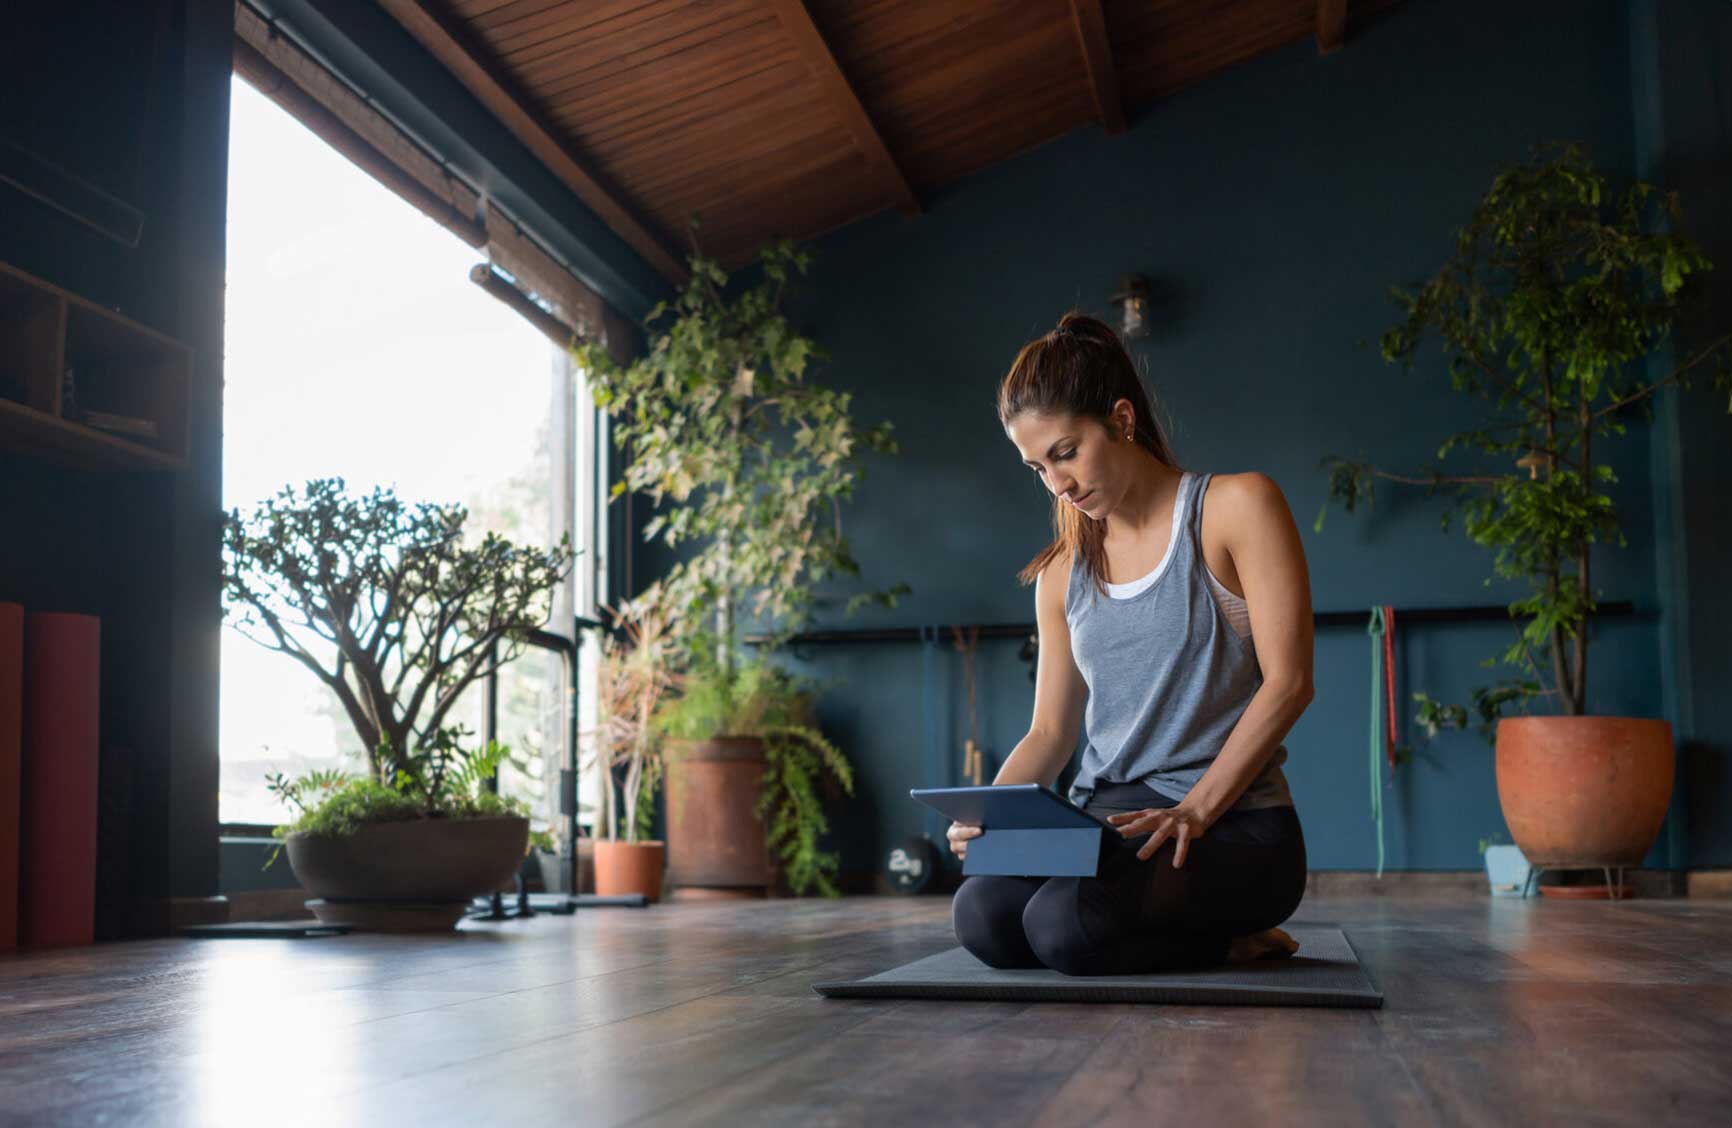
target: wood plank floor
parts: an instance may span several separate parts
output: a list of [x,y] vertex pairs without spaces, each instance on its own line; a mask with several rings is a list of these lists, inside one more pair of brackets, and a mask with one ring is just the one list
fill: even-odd
[[871,1124],[875,1125],[1316,1124],[1732,1124],[1732,903],[1676,899],[1603,903],[1471,899],[1309,898],[1293,920],[1343,926],[1387,1000],[1384,1010],[823,1000],[809,991],[812,980],[864,975],[950,947],[946,899],[855,898],[603,909],[422,937],[353,936],[311,940],[162,940],[0,958],[0,1124]]

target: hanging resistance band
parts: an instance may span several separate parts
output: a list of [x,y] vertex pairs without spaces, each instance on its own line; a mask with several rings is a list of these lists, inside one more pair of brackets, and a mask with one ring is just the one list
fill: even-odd
[[1370,697],[1370,777],[1371,811],[1376,828],[1377,846],[1377,876],[1382,877],[1385,854],[1382,803],[1381,754],[1380,745],[1385,734],[1382,714],[1385,703],[1385,690],[1383,685],[1384,647],[1386,624],[1385,607],[1373,607],[1367,630],[1371,643],[1370,664],[1371,674]]
[[[935,695],[933,690],[934,666],[940,630],[937,626],[919,626],[919,633],[922,646],[922,668],[923,750],[923,785],[929,787],[942,786],[938,756],[937,721]],[[927,838],[936,843],[941,837],[940,815],[936,810],[923,804],[925,833]]]
[[1397,749],[1399,745],[1397,726],[1395,644],[1395,612],[1393,606],[1385,605],[1383,609],[1384,617],[1384,675],[1387,710],[1387,739],[1386,754],[1392,772],[1397,765]]
[[963,677],[967,703],[968,737],[965,743],[962,779],[965,785],[983,786],[985,769],[984,756],[978,740],[975,685],[976,665],[979,637],[979,627],[970,627],[966,634],[959,628],[952,628],[955,646],[963,654]]

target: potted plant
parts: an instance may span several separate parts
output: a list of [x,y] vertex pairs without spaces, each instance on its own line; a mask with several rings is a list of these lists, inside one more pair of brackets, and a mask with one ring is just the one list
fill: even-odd
[[[523,633],[546,623],[552,592],[575,556],[564,541],[552,550],[518,546],[491,532],[473,544],[466,539],[464,506],[402,502],[390,489],[352,495],[340,479],[319,479],[269,498],[244,515],[238,510],[224,515],[225,616],[242,636],[295,660],[331,690],[368,752],[367,780],[294,785],[293,799],[303,804],[317,790],[324,800],[286,830],[291,864],[304,885],[324,902],[320,916],[393,928],[409,919],[404,903],[434,900],[439,908],[413,916],[416,923],[449,928],[471,897],[501,886],[524,856],[529,826],[523,811],[482,799],[473,786],[482,768],[490,779],[504,750],[462,748],[465,732],[447,719],[467,688],[521,653]],[[375,823],[385,824],[336,869],[303,869],[311,842],[297,849],[296,827],[323,841]],[[450,884],[430,884],[428,865],[449,870]]]
[[653,901],[661,898],[665,860],[665,842],[650,839],[654,798],[663,770],[660,744],[652,728],[653,715],[672,685],[673,669],[668,638],[670,617],[663,607],[658,588],[654,588],[610,612],[616,633],[602,636],[596,702],[598,721],[596,728],[583,734],[592,742],[591,763],[603,772],[601,824],[594,845],[595,892],[604,895],[641,893]]
[[[1472,693],[1480,733],[1495,744],[1499,798],[1508,827],[1526,859],[1540,869],[1639,865],[1660,830],[1669,801],[1675,764],[1670,726],[1664,720],[1592,715],[1587,694],[1590,649],[1586,621],[1597,605],[1590,571],[1592,546],[1614,538],[1623,546],[1613,499],[1604,491],[1615,472],[1595,459],[1634,413],[1651,418],[1651,396],[1709,370],[1717,390],[1729,388],[1729,333],[1666,370],[1652,364],[1681,308],[1689,276],[1710,266],[1695,244],[1672,229],[1680,214],[1676,195],[1639,182],[1616,196],[1579,146],[1554,145],[1499,173],[1456,239],[1455,254],[1416,291],[1394,290],[1405,317],[1381,338],[1383,358],[1410,368],[1427,337],[1440,337],[1454,388],[1485,406],[1484,425],[1448,437],[1437,450],[1439,463],[1455,449],[1471,449],[1495,461],[1467,472],[1393,473],[1366,463],[1330,457],[1331,497],[1351,512],[1379,478],[1453,494],[1442,518],[1444,530],[1459,507],[1468,537],[1495,552],[1495,575],[1527,582],[1530,593],[1508,605],[1512,617],[1526,620],[1500,660],[1518,674]],[[1468,724],[1469,710],[1416,693],[1419,723],[1430,733]],[[1535,704],[1549,707],[1546,715],[1526,715]]]
[[[701,651],[693,667],[676,675],[677,691],[657,713],[654,726],[688,756],[671,781],[667,801],[670,822],[698,847],[680,878],[684,886],[710,891],[777,886],[791,894],[838,895],[839,855],[822,848],[821,840],[829,826],[824,802],[853,794],[853,770],[842,752],[818,731],[815,713],[818,687],[760,657],[724,668]],[[731,824],[716,815],[748,807],[763,829],[759,834],[730,836]],[[707,747],[708,755],[692,755],[693,750]]]
[[461,918],[472,896],[506,886],[527,857],[530,840],[527,803],[494,794],[487,786],[508,750],[495,742],[476,752],[461,746],[468,731],[456,727],[436,733],[401,759],[389,785],[373,777],[353,778],[338,772],[312,772],[292,780],[273,772],[267,787],[297,813],[293,821],[275,828],[272,835],[284,841],[296,877],[316,898],[308,903],[320,921],[379,931],[413,931],[449,928]]
[[[619,366],[598,343],[578,345],[574,358],[589,374],[597,403],[611,414],[616,441],[632,454],[614,497],[628,490],[646,491],[658,508],[643,534],[686,552],[660,583],[660,597],[682,609],[670,636],[686,672],[677,693],[705,703],[687,708],[704,722],[672,726],[685,737],[670,749],[669,877],[676,885],[763,891],[769,879],[765,837],[804,800],[768,762],[764,734],[740,731],[738,718],[771,684],[763,675],[742,684],[742,612],[758,618],[763,634],[759,662],[809,622],[823,580],[860,574],[841,527],[841,507],[862,477],[861,453],[896,451],[889,422],[858,430],[850,416],[850,396],[807,380],[808,366],[823,355],[782,313],[783,290],[808,267],[809,256],[784,240],[762,251],[757,280],[730,293],[728,275],[697,253],[690,258],[690,278],[671,303],[657,304],[646,320],[648,350],[628,366]],[[891,607],[910,589],[900,583],[887,590],[856,594],[847,601],[846,614],[869,602]],[[696,808],[678,801],[691,790],[704,797]]]

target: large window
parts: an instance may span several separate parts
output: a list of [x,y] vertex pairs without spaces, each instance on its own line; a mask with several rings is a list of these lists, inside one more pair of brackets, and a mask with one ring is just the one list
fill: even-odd
[[[232,86],[224,441],[224,505],[247,507],[291,484],[337,475],[359,490],[385,484],[408,499],[464,502],[475,525],[529,543],[550,544],[567,508],[576,510],[575,539],[586,552],[560,610],[593,615],[597,563],[592,531],[595,492],[593,415],[562,354],[529,324],[467,280],[479,254],[361,171],[243,81]],[[225,628],[222,644],[220,819],[228,824],[279,822],[284,813],[265,787],[266,772],[330,767],[359,771],[363,763],[358,739],[330,693],[305,669]],[[525,757],[526,767],[506,774],[503,786],[551,811],[550,770],[563,750],[563,681],[557,656],[532,651],[501,679],[498,694],[499,736]],[[463,722],[480,732],[487,703],[479,686],[463,704]]]

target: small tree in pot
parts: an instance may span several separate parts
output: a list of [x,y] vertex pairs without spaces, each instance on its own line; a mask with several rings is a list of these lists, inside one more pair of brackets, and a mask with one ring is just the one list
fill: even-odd
[[[319,479],[266,500],[244,516],[238,509],[225,516],[225,613],[238,633],[297,662],[331,689],[369,753],[368,778],[334,787],[276,781],[280,793],[300,805],[311,839],[288,833],[290,861],[311,892],[327,895],[320,915],[354,921],[351,901],[422,899],[443,904],[424,919],[450,926],[471,894],[488,892],[510,877],[524,855],[529,825],[521,812],[480,800],[474,787],[478,771],[490,776],[503,750],[465,750],[466,732],[447,720],[467,688],[521,653],[523,634],[546,623],[552,592],[575,556],[565,542],[551,550],[517,546],[490,532],[475,544],[465,541],[466,510],[462,505],[407,504],[388,489],[353,495],[340,479]],[[375,841],[348,843],[365,861],[341,857],[311,876],[298,858],[304,847],[330,853],[333,839],[358,839],[365,829]],[[481,888],[465,888],[499,866],[500,878]],[[366,922],[375,927],[394,918],[378,906]],[[341,803],[342,818],[318,816],[330,803]],[[442,883],[438,870],[448,862],[454,884]],[[483,854],[499,864],[469,864]]]
[[[1500,660],[1519,674],[1472,694],[1481,733],[1496,742],[1500,798],[1513,836],[1531,862],[1557,867],[1638,864],[1658,832],[1670,797],[1673,767],[1670,727],[1660,720],[1587,716],[1588,617],[1597,605],[1590,571],[1592,546],[1622,535],[1606,484],[1616,480],[1612,468],[1594,460],[1598,441],[1624,433],[1631,414],[1649,415],[1654,393],[1711,371],[1716,389],[1728,389],[1732,334],[1721,336],[1659,377],[1645,374],[1641,363],[1662,346],[1681,307],[1689,275],[1711,266],[1694,243],[1671,229],[1680,214],[1676,195],[1639,182],[1617,196],[1579,147],[1560,144],[1500,173],[1457,238],[1455,255],[1417,291],[1394,291],[1406,317],[1381,338],[1384,359],[1409,367],[1431,333],[1441,338],[1454,388],[1486,405],[1486,425],[1447,437],[1437,452],[1440,461],[1458,447],[1508,461],[1502,468],[1398,474],[1366,463],[1331,457],[1331,497],[1351,512],[1380,478],[1454,494],[1441,519],[1445,530],[1459,508],[1468,537],[1493,550],[1496,575],[1529,582],[1530,594],[1510,604],[1510,614],[1528,619]],[[1418,694],[1418,722],[1430,731],[1468,724],[1469,710]],[[1563,716],[1503,717],[1544,702]],[[1594,786],[1583,785],[1582,762],[1593,762]]]
[[[575,359],[590,375],[596,399],[612,416],[616,440],[633,455],[614,496],[631,489],[674,504],[648,522],[644,537],[691,550],[661,581],[661,596],[682,609],[673,636],[686,660],[679,698],[705,701],[706,724],[672,726],[700,743],[679,747],[670,773],[670,870],[677,885],[764,887],[767,855],[746,847],[744,837],[766,835],[753,810],[761,806],[771,829],[791,817],[809,830],[818,824],[796,813],[813,809],[797,781],[826,776],[840,783],[840,754],[799,734],[738,732],[737,718],[761,706],[765,692],[780,691],[792,716],[808,689],[749,669],[741,651],[741,613],[757,616],[766,635],[757,663],[806,624],[816,603],[816,586],[827,579],[860,574],[841,529],[841,509],[860,479],[863,451],[895,452],[889,422],[858,430],[850,415],[850,395],[807,381],[808,366],[822,354],[780,311],[785,288],[805,271],[810,257],[783,241],[763,250],[757,283],[730,295],[727,275],[714,263],[694,254],[689,282],[670,304],[657,305],[646,320],[650,347],[634,364],[621,368],[598,344],[579,345]],[[851,597],[846,613],[870,602],[891,607],[909,589],[901,584]],[[785,862],[812,834],[779,837],[776,849]],[[687,791],[704,796],[700,805],[685,803]]]

